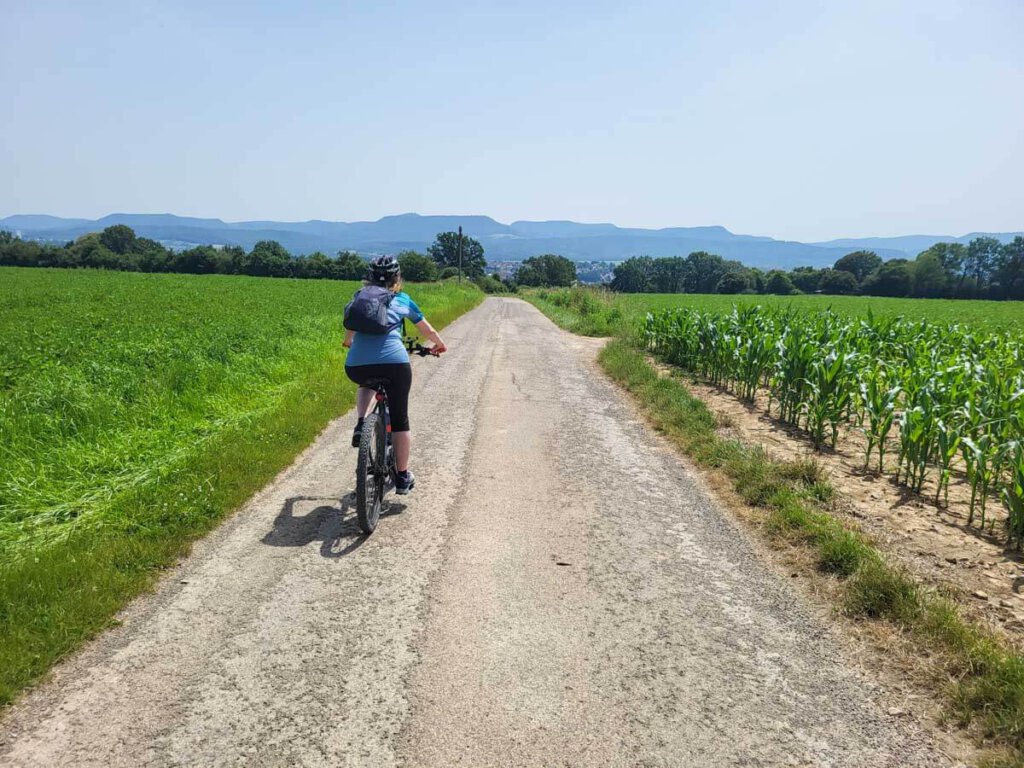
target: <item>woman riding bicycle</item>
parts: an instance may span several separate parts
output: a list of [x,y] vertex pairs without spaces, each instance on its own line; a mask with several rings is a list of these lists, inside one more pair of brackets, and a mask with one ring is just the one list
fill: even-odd
[[383,334],[360,333],[348,330],[343,344],[349,348],[345,369],[349,378],[360,386],[357,393],[357,423],[353,433],[352,446],[359,447],[363,422],[374,406],[374,390],[366,385],[376,380],[384,382],[391,417],[392,437],[397,473],[396,494],[405,495],[414,487],[414,475],[409,469],[411,440],[408,405],[412,374],[408,353],[402,339],[403,321],[407,319],[414,323],[424,337],[432,343],[431,353],[437,355],[446,351],[446,345],[410,297],[401,290],[401,278],[399,264],[393,256],[382,256],[371,261],[365,284],[383,287],[394,294],[387,311],[390,330]]

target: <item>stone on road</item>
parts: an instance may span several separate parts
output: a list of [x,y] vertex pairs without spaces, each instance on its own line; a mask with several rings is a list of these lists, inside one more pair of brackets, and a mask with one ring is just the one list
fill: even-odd
[[771,571],[675,456],[633,414],[631,406],[595,366],[596,344],[564,333],[523,301],[492,298],[444,332],[451,351],[439,360],[416,360],[411,408],[417,488],[409,497],[394,497],[374,536],[360,536],[350,505],[355,454],[347,445],[351,415],[334,422],[298,460],[208,539],[156,591],[124,612],[122,624],[55,669],[51,679],[23,699],[0,723],[0,765],[488,766],[492,765],[651,766],[934,766],[948,763],[911,724],[885,717],[821,620]]

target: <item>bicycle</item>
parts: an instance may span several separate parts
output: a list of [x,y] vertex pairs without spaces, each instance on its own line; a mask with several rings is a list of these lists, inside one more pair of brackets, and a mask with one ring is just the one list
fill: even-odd
[[[397,470],[391,438],[391,422],[384,380],[370,380],[366,386],[374,390],[376,403],[374,410],[365,419],[362,427],[356,473],[356,512],[358,524],[365,535],[373,533],[379,520],[383,499],[389,485],[393,488],[397,480]],[[437,355],[433,351],[412,339],[405,339],[405,347],[411,353],[422,357]]]

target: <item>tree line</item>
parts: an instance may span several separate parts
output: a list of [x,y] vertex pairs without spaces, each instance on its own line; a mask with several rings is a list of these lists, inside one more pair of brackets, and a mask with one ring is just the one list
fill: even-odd
[[1004,245],[994,238],[979,237],[966,244],[938,243],[923,251],[913,260],[896,258],[885,262],[873,251],[856,251],[843,256],[830,268],[799,267],[790,271],[776,270],[764,271],[702,251],[683,257],[654,258],[634,257],[615,266],[611,286],[614,290],[632,293],[669,293],[780,294],[813,293],[902,297],[1024,300],[1024,237],[1018,236]]
[[[795,269],[762,271],[708,252],[694,252],[685,257],[633,257],[615,266],[611,287],[619,292],[766,294],[822,293],[827,294],[938,298],[978,298],[1024,300],[1024,237],[1018,236],[1006,245],[991,237],[977,237],[968,244],[938,243],[921,252],[914,260],[898,259],[884,261],[872,251],[857,251],[843,256],[830,268],[799,267]],[[0,229],[0,266],[92,268],[145,272],[168,272],[202,274],[230,274],[317,279],[360,280],[366,275],[366,261],[355,252],[344,250],[332,257],[320,252],[295,256],[274,240],[259,241],[248,251],[239,246],[199,246],[176,252],[151,239],[140,237],[127,225],[115,225],[60,246],[24,240]],[[463,236],[461,244],[461,272],[489,292],[515,291],[518,286],[571,286],[577,279],[577,264],[562,256],[547,254],[526,259],[512,278],[502,281],[497,275],[488,276],[483,246],[475,239]],[[409,250],[397,254],[405,281],[426,282],[460,275],[459,235],[454,232],[439,233],[426,253]]]
[[0,266],[72,268],[88,268],[155,273],[222,274],[351,280],[364,278],[367,264],[356,252],[342,251],[333,257],[318,252],[305,256],[293,256],[280,243],[270,240],[258,241],[249,252],[239,246],[217,247],[202,245],[180,251],[171,250],[153,240],[139,236],[127,225],[115,225],[96,233],[90,233],[63,245],[55,245],[20,239],[7,231],[0,231]]
[[[344,249],[332,257],[321,252],[295,256],[275,240],[258,241],[248,252],[243,247],[201,245],[176,252],[153,240],[138,236],[128,225],[118,224],[61,245],[22,240],[9,231],[0,230],[0,266],[71,268],[91,268],[154,273],[226,274],[314,279],[359,280],[365,278],[367,263],[359,254]],[[462,236],[461,249],[457,232],[442,232],[424,254],[410,249],[397,254],[404,279],[409,282],[427,282],[455,277],[461,273],[491,293],[515,290],[518,284],[533,286],[571,286],[576,281],[576,265],[566,258],[548,254],[527,259],[514,278],[506,281],[486,274],[484,247],[474,238]]]
[[[0,266],[71,268],[92,268],[153,273],[225,274],[316,279],[358,280],[365,278],[367,263],[357,252],[342,250],[333,257],[318,251],[307,255],[293,255],[277,241],[261,240],[249,250],[233,245],[218,247],[202,245],[179,251],[170,250],[157,241],[139,236],[127,225],[114,225],[100,232],[87,234],[63,245],[47,244],[18,238],[11,232],[0,229]],[[398,255],[406,279],[410,281],[431,281],[459,274],[457,233],[440,233],[426,255],[408,250]],[[475,239],[463,237],[462,272],[471,279],[483,277],[486,264],[482,246]]]

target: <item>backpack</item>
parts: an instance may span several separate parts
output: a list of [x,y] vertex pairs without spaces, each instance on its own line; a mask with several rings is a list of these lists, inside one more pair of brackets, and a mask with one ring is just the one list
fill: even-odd
[[397,327],[397,323],[391,322],[388,315],[388,309],[395,295],[382,286],[370,285],[360,289],[345,308],[343,325],[346,329],[361,333],[376,335],[384,335]]

